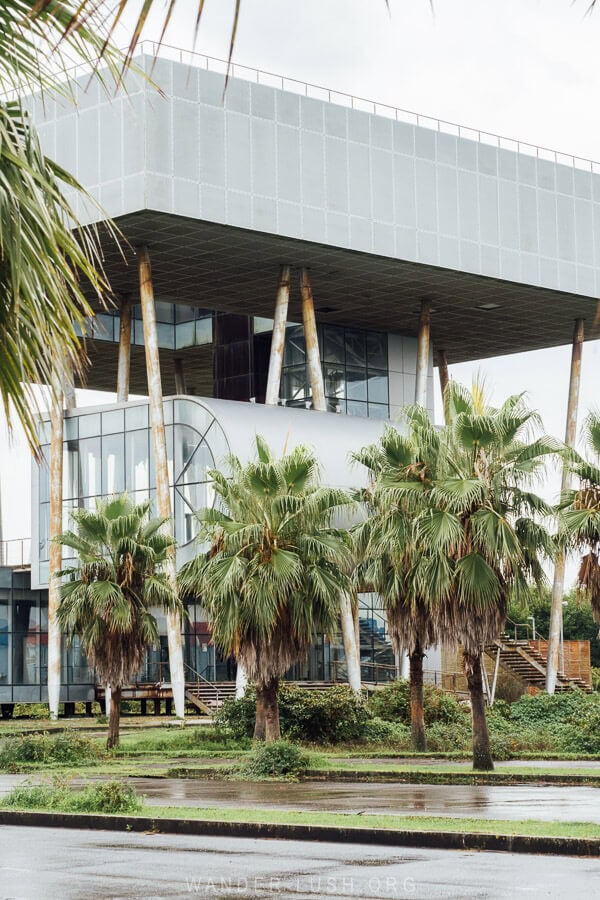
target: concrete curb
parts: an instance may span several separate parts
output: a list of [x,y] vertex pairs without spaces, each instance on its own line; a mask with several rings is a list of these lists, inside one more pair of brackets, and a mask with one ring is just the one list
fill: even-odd
[[[457,773],[444,773],[424,771],[389,772],[385,771],[371,771],[362,768],[342,770],[310,769],[303,773],[300,780],[331,782],[420,784],[436,784],[441,785],[452,784],[497,786],[530,784],[535,785],[575,785],[593,787],[600,787],[600,777],[581,775],[561,775],[550,773],[542,775],[514,774],[510,772],[498,771],[494,774],[489,774],[469,771]],[[167,769],[166,776],[171,778],[215,780],[227,775],[230,767],[224,764],[220,767],[211,767],[199,768],[174,766]]]
[[181,819],[171,819],[48,812],[0,810],[0,825],[15,825],[29,827],[45,827],[132,832],[152,832],[169,834],[247,838],[260,838],[441,849],[495,851],[514,853],[600,857],[600,838],[571,838],[448,832],[428,832],[330,826],[319,826],[292,824],[271,824]]

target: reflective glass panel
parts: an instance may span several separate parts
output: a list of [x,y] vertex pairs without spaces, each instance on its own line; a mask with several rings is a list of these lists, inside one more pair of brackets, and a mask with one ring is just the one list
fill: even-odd
[[112,434],[124,432],[124,409],[118,409],[102,413],[102,434]]
[[83,415],[79,417],[79,437],[82,438],[92,437],[100,435],[101,431],[100,424],[100,414],[92,414],[88,415]]
[[370,402],[381,403],[388,403],[388,377],[386,372],[375,372],[369,369],[367,386],[368,390],[368,398]]
[[323,327],[323,361],[330,362],[344,364],[344,334],[343,329],[339,329],[331,327]]
[[125,407],[125,424],[126,430],[148,427],[148,409],[147,405],[138,405],[138,406]]
[[196,320],[196,344],[201,345],[211,343],[213,339],[213,321],[212,316],[203,318]]
[[388,341],[387,334],[372,332],[368,332],[366,336],[367,344],[367,359],[369,367],[387,369],[388,365],[388,356],[387,349]]
[[301,366],[291,367],[283,369],[281,385],[281,396],[288,401],[292,401],[304,398],[308,396],[308,389],[305,366]]
[[98,437],[79,441],[80,459],[80,475],[81,493],[82,497],[92,497],[101,493],[101,439]]
[[304,363],[306,352],[305,347],[304,332],[302,326],[299,325],[287,326],[286,333],[284,355],[284,366],[290,366]]
[[364,332],[356,331],[346,330],[345,335],[346,359],[347,365],[358,366],[366,366],[366,341]]
[[124,457],[124,434],[114,434],[103,437],[103,441],[102,466],[103,470],[102,477],[102,492],[106,495],[110,495],[122,492],[125,488]]
[[359,369],[353,369],[349,367],[346,370],[346,378],[347,384],[346,395],[348,400],[367,400],[367,392],[366,371]]
[[131,492],[136,491],[147,491],[149,487],[149,432],[145,430],[128,432],[125,436],[126,482],[126,489]]
[[330,364],[323,364],[325,387],[325,393],[327,397],[345,398],[345,371],[344,367],[340,365]]
[[176,349],[193,346],[195,344],[196,334],[196,323],[193,321],[182,322],[176,326]]

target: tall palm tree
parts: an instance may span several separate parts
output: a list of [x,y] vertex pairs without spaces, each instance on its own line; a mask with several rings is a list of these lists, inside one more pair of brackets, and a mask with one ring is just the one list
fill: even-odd
[[255,738],[268,741],[279,739],[278,685],[281,678],[294,663],[304,659],[317,632],[330,633],[336,627],[342,595],[352,589],[348,572],[352,558],[347,533],[333,525],[351,501],[343,491],[319,486],[317,460],[310,451],[301,446],[277,459],[260,437],[256,438],[257,460],[243,466],[235,456],[230,459],[231,477],[214,469],[210,474],[218,500],[217,508],[198,511],[201,547],[209,547],[186,565],[180,574],[180,593],[195,595],[205,608],[212,626],[214,643],[226,656],[234,656],[257,686]]
[[561,501],[560,534],[567,546],[579,552],[581,557],[578,573],[578,587],[581,593],[590,600],[595,621],[600,624],[600,412],[590,412],[584,421],[583,433],[589,458],[586,460],[574,452],[568,466],[578,480],[578,486],[565,494]]
[[164,520],[150,517],[151,501],[135,505],[125,494],[104,501],[97,500],[95,511],[80,509],[72,513],[76,531],[67,531],[57,538],[58,543],[75,551],[79,559],[77,564],[58,574],[65,579],[61,585],[61,597],[57,619],[68,637],[78,636],[85,654],[102,682],[110,687],[111,700],[107,749],[118,746],[121,696],[123,688],[140,669],[147,649],[158,644],[159,636],[156,620],[150,609],[159,609],[169,612],[181,612],[181,604],[164,567],[173,544],[173,538],[163,531]]
[[439,610],[433,607],[428,593],[421,591],[419,580],[415,577],[419,572],[419,560],[423,558],[423,537],[415,526],[436,472],[439,449],[439,435],[423,408],[417,405],[403,409],[402,433],[394,428],[387,428],[378,445],[372,445],[355,454],[354,459],[366,466],[370,474],[370,484],[362,497],[369,511],[369,517],[352,530],[360,561],[355,572],[356,584],[376,591],[382,599],[386,610],[388,629],[396,654],[408,653],[410,666],[411,724],[413,749],[422,752],[427,750],[423,702],[423,662],[427,649],[441,642]]
[[475,384],[471,392],[451,381],[447,389],[448,424],[442,434],[441,466],[429,492],[427,508],[420,514],[419,529],[426,541],[427,549],[418,579],[433,601],[443,606],[445,637],[462,645],[464,669],[471,698],[473,733],[473,768],[485,770],[493,769],[485,711],[482,672],[482,647],[498,638],[504,628],[508,600],[525,596],[532,581],[541,586],[546,581],[541,561],[552,556],[553,542],[545,523],[554,510],[531,490],[549,458],[560,450],[561,444],[550,437],[533,437],[540,424],[538,415],[527,408],[523,395],[511,396],[499,407],[490,406],[480,385]]
[[[42,153],[34,125],[20,98],[35,91],[69,96],[69,87],[60,77],[66,66],[78,62],[91,62],[101,52],[105,42],[100,11],[61,41],[79,7],[78,0],[30,4],[22,0],[6,0],[0,4],[0,188],[0,398],[9,426],[16,419],[21,422],[31,446],[37,443],[32,403],[34,396],[27,386],[33,383],[55,384],[55,361],[60,360],[63,373],[82,369],[82,346],[79,338],[85,317],[92,315],[85,288],[95,295],[107,288],[101,273],[98,245],[94,232],[79,228],[77,216],[63,193],[65,187],[84,193],[74,178]],[[118,72],[118,55],[107,46],[108,73]]]

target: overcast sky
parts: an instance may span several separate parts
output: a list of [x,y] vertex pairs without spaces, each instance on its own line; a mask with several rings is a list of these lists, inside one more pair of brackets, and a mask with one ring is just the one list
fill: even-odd
[[[234,58],[237,62],[494,133],[600,161],[600,10],[588,14],[588,0],[438,0],[431,7],[428,0],[390,0],[390,13],[382,0],[243,0]],[[451,376],[468,383],[479,369],[496,399],[527,389],[531,404],[542,413],[546,430],[563,437],[570,347],[451,366]],[[5,538],[29,535],[29,480],[27,456],[17,435],[10,451],[5,435],[0,435],[0,450]],[[196,49],[218,57],[227,57],[234,0],[207,0]],[[600,378],[600,341],[591,341],[584,348],[580,414],[597,403]],[[196,0],[181,0],[165,41],[191,50]],[[79,404],[98,402],[98,394],[81,393]],[[146,34],[151,39],[158,38],[158,22],[150,21]],[[119,43],[126,43],[130,20],[126,20],[119,33]],[[550,496],[557,487],[556,476],[545,487]]]

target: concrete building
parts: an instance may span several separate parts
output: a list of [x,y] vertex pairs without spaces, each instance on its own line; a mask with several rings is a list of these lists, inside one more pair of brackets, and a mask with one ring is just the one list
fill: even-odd
[[[443,377],[447,364],[563,344],[570,340],[575,320],[580,343],[584,319],[594,319],[600,283],[600,168],[593,163],[236,66],[225,89],[223,64],[205,57],[164,48],[157,60],[143,51],[117,97],[104,92],[99,83],[74,73],[73,87],[79,108],[47,98],[30,101],[45,151],[77,176],[95,201],[73,200],[83,223],[98,225],[116,305],[98,309],[87,333],[89,387],[118,392],[119,402],[109,407],[55,412],[39,433],[48,465],[35,470],[31,586],[38,611],[27,616],[14,598],[25,575],[8,573],[0,600],[0,701],[7,704],[23,699],[91,699],[94,687],[82,667],[63,653],[53,620],[56,598],[50,588],[50,627],[44,611],[49,569],[59,567],[48,540],[68,519],[68,510],[125,487],[140,497],[156,490],[157,512],[173,516],[179,563],[188,556],[194,534],[191,512],[207,500],[206,470],[231,451],[244,457],[254,432],[270,435],[276,447],[291,428],[293,441],[311,444],[324,455],[326,473],[348,485],[361,477],[346,465],[349,451],[374,439],[405,403],[417,400],[432,411],[434,360]],[[165,623],[176,704],[181,712],[185,665],[212,681],[231,678],[231,669],[212,652],[201,608],[193,611],[194,631],[182,633],[180,623]],[[360,613],[361,655],[366,679],[377,664],[395,671],[382,611],[370,596]],[[341,643],[321,641],[298,677],[328,680],[342,659]],[[119,246],[102,222],[111,216],[123,236]],[[66,462],[59,497],[49,490],[59,477],[63,448]],[[24,646],[32,660],[29,670],[22,661]],[[130,395],[148,395],[148,401],[128,400]]]

